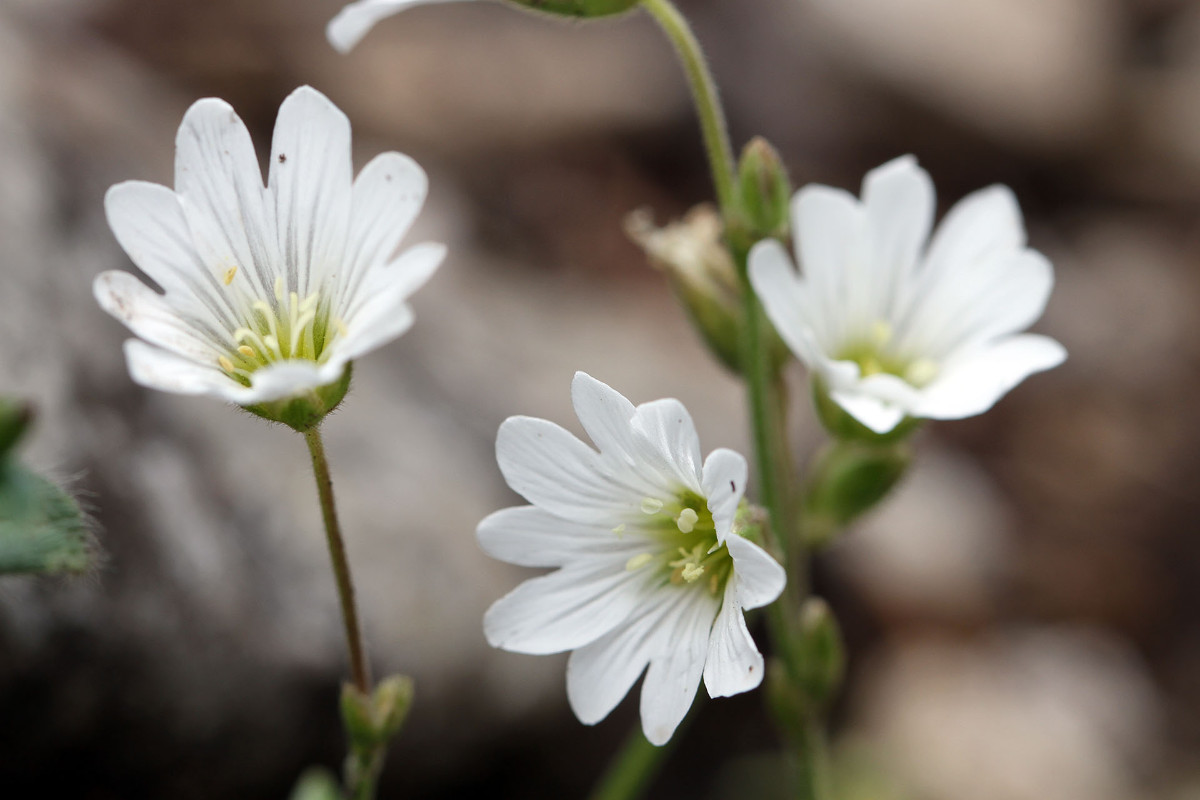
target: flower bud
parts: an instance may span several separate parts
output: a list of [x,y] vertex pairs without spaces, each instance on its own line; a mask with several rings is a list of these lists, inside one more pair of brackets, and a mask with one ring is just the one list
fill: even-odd
[[649,213],[644,209],[631,213],[626,220],[626,233],[646,252],[651,264],[666,274],[676,295],[684,306],[693,324],[716,357],[732,371],[740,371],[740,333],[742,318],[741,286],[733,259],[722,241],[723,225],[719,215],[710,205],[698,205],[683,218],[662,228],[656,228]]
[[911,461],[911,451],[905,442],[871,443],[860,441],[842,440],[830,443],[817,457],[804,494],[802,531],[808,547],[815,548],[827,545],[839,531],[856,518],[872,508],[888,494],[904,475]]
[[307,390],[278,400],[243,406],[246,411],[268,420],[284,424],[299,432],[304,433],[319,424],[325,416],[334,410],[344,398],[349,388],[353,364],[349,363],[346,367],[340,379],[333,383]]
[[371,751],[377,747],[385,744],[398,733],[406,718],[412,702],[414,687],[412,680],[406,676],[394,675],[382,680],[369,697],[352,684],[344,684],[341,697],[341,708],[344,725],[354,749],[361,751]]
[[763,138],[755,137],[744,148],[738,170],[737,199],[737,221],[750,243],[766,238],[774,238],[787,241],[789,234],[789,213],[791,193],[791,185],[786,169],[774,148]]
[[526,9],[561,16],[580,18],[594,18],[612,16],[624,13],[637,6],[640,0],[507,0]]
[[836,694],[844,678],[845,658],[843,638],[837,621],[827,603],[819,597],[809,597],[801,607],[798,631],[798,656],[800,677],[805,695],[811,703],[823,708]]

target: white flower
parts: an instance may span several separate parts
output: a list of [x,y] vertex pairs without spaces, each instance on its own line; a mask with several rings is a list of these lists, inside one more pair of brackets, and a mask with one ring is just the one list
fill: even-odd
[[457,0],[358,0],[344,7],[328,24],[326,30],[327,37],[332,46],[341,53],[346,53],[353,49],[364,36],[381,20],[412,6],[445,2],[453,2]]
[[782,339],[824,384],[834,402],[878,434],[892,430],[904,417],[955,419],[982,413],[1028,375],[1059,365],[1067,356],[1061,344],[1044,336],[1019,333],[1040,317],[1054,282],[1051,264],[1039,253],[1028,248],[1020,211],[1011,190],[997,185],[971,194],[953,207],[927,246],[935,207],[933,183],[912,157],[906,155],[871,171],[865,178],[862,201],[841,190],[813,184],[798,191],[792,202],[792,231],[802,275],[798,275],[780,242],[763,240],[750,252],[750,280]]
[[275,128],[266,187],[248,131],[231,107],[219,99],[201,99],[187,111],[177,136],[175,189],[135,180],[112,186],[105,198],[108,221],[117,239],[134,263],[164,290],[161,295],[127,272],[109,271],[97,276],[93,287],[100,305],[139,336],[124,343],[132,379],[143,385],[171,392],[213,395],[244,406],[276,400],[339,381],[350,361],[402,334],[414,320],[406,299],[427,280],[445,256],[442,244],[421,244],[392,257],[423,202],[427,183],[421,168],[399,153],[381,153],[352,181],[350,126],[344,114],[319,92],[303,86],[283,101]]
[[567,669],[568,698],[575,714],[584,724],[594,724],[608,715],[645,670],[640,712],[645,736],[655,745],[667,742],[690,706],[702,676],[711,697],[727,696],[756,688],[763,678],[763,660],[747,630],[742,610],[774,602],[784,587],[785,572],[764,550],[731,530],[747,479],[746,461],[735,452],[718,448],[702,464],[698,438],[689,414],[679,401],[669,398],[634,407],[625,397],[584,373],[576,373],[572,388],[575,411],[599,453],[551,421],[513,416],[499,428],[496,459],[509,485],[533,504],[499,511],[481,521],[477,534],[484,550],[498,559],[523,566],[559,568],[555,572],[525,582],[490,608],[483,624],[491,645],[515,652],[543,654],[572,650]]

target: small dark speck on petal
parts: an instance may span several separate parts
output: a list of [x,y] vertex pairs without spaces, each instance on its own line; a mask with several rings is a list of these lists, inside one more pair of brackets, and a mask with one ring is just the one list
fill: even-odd
[[282,153],[280,153],[278,157],[278,161],[281,165],[282,164],[286,162],[287,158],[286,154]]
[[385,177],[385,181],[390,182],[392,181],[392,175],[390,174],[386,174]]
[[731,480],[730,483],[731,491],[737,492],[736,491],[736,486],[735,482]]

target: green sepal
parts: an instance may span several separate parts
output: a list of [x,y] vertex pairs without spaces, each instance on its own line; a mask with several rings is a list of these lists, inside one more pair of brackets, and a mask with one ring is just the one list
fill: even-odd
[[59,487],[9,458],[0,460],[0,574],[31,573],[81,573],[86,571],[94,561],[96,551],[85,518],[73,498]]
[[243,406],[245,410],[259,417],[286,425],[299,432],[303,433],[315,427],[342,402],[350,385],[353,363],[348,363],[338,381],[278,400]]
[[557,16],[576,18],[597,18],[614,16],[628,12],[638,5],[641,0],[506,0],[510,3],[525,9]]
[[32,405],[10,398],[0,397],[0,459],[10,452],[30,426],[34,415]]
[[343,796],[341,789],[336,779],[330,771],[321,767],[312,767],[307,769],[301,775],[288,800],[342,800]]
[[812,382],[812,393],[815,411],[819,420],[828,433],[836,439],[859,441],[875,444],[890,444],[904,441],[919,429],[923,421],[918,418],[906,417],[890,431],[882,434],[874,431],[860,422],[831,398],[823,382],[815,376]]
[[843,639],[838,623],[827,603],[819,597],[808,597],[801,608],[797,640],[799,677],[805,696],[820,708],[826,707],[841,687],[845,670],[845,651]]
[[387,677],[377,685],[370,696],[364,694],[355,686],[349,683],[343,684],[341,699],[342,719],[353,749],[361,751],[370,751],[390,741],[401,729],[411,706],[415,687],[411,678],[399,674]]
[[816,549],[827,545],[838,532],[855,519],[875,506],[895,487],[905,474],[912,460],[912,451],[906,442],[876,443],[851,440],[830,442],[817,456],[804,491],[802,533],[807,547]]
[[743,234],[752,242],[772,237],[785,242],[789,240],[789,213],[792,190],[787,170],[775,149],[763,137],[755,137],[744,147],[738,169],[736,218],[734,226],[743,230]]

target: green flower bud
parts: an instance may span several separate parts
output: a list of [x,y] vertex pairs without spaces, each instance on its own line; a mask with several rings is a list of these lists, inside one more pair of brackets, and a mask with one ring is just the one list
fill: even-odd
[[813,703],[824,708],[838,692],[844,677],[845,665],[845,655],[843,639],[838,623],[827,603],[822,598],[810,597],[804,603],[800,612],[798,643],[800,679],[805,696]]
[[750,242],[766,238],[775,238],[787,242],[789,235],[789,212],[792,189],[786,169],[774,148],[763,138],[755,137],[744,148],[738,170],[737,200],[738,204],[737,214],[739,227],[743,227]]
[[338,381],[277,400],[242,407],[247,411],[267,420],[284,424],[299,432],[303,433],[313,428],[321,422],[325,416],[334,410],[344,398],[349,388],[353,366],[351,362],[346,367],[341,377]]
[[306,770],[299,779],[290,796],[290,800],[343,800],[341,789],[336,779],[328,770],[318,767],[313,767]]
[[816,548],[828,544],[837,533],[856,518],[872,508],[890,492],[904,475],[911,461],[911,450],[905,442],[877,443],[849,440],[831,442],[817,457],[804,493],[802,534],[809,547]]
[[742,323],[741,285],[733,259],[722,241],[723,225],[720,216],[710,205],[695,206],[682,220],[660,228],[655,227],[649,212],[644,209],[631,213],[626,220],[626,231],[632,240],[644,249],[651,264],[666,274],[673,290],[687,312],[694,326],[719,361],[734,372],[740,372],[740,331]]
[[[724,225],[718,212],[707,203],[692,208],[683,219],[661,228],[656,227],[649,212],[644,209],[630,213],[625,224],[627,235],[646,252],[651,265],[665,273],[675,294],[685,309],[692,323],[719,362],[735,373],[741,373],[743,308],[742,285],[732,256],[723,239]],[[772,326],[763,325],[772,368],[777,370],[792,356]]]
[[636,7],[641,0],[507,0],[510,2],[527,9],[553,15],[577,18],[594,18],[612,16],[624,13]]
[[412,680],[405,676],[394,675],[381,681],[370,696],[364,695],[354,684],[343,684],[341,699],[341,709],[344,724],[354,750],[373,751],[377,746],[386,744],[399,732],[406,718],[412,702],[414,687]]

